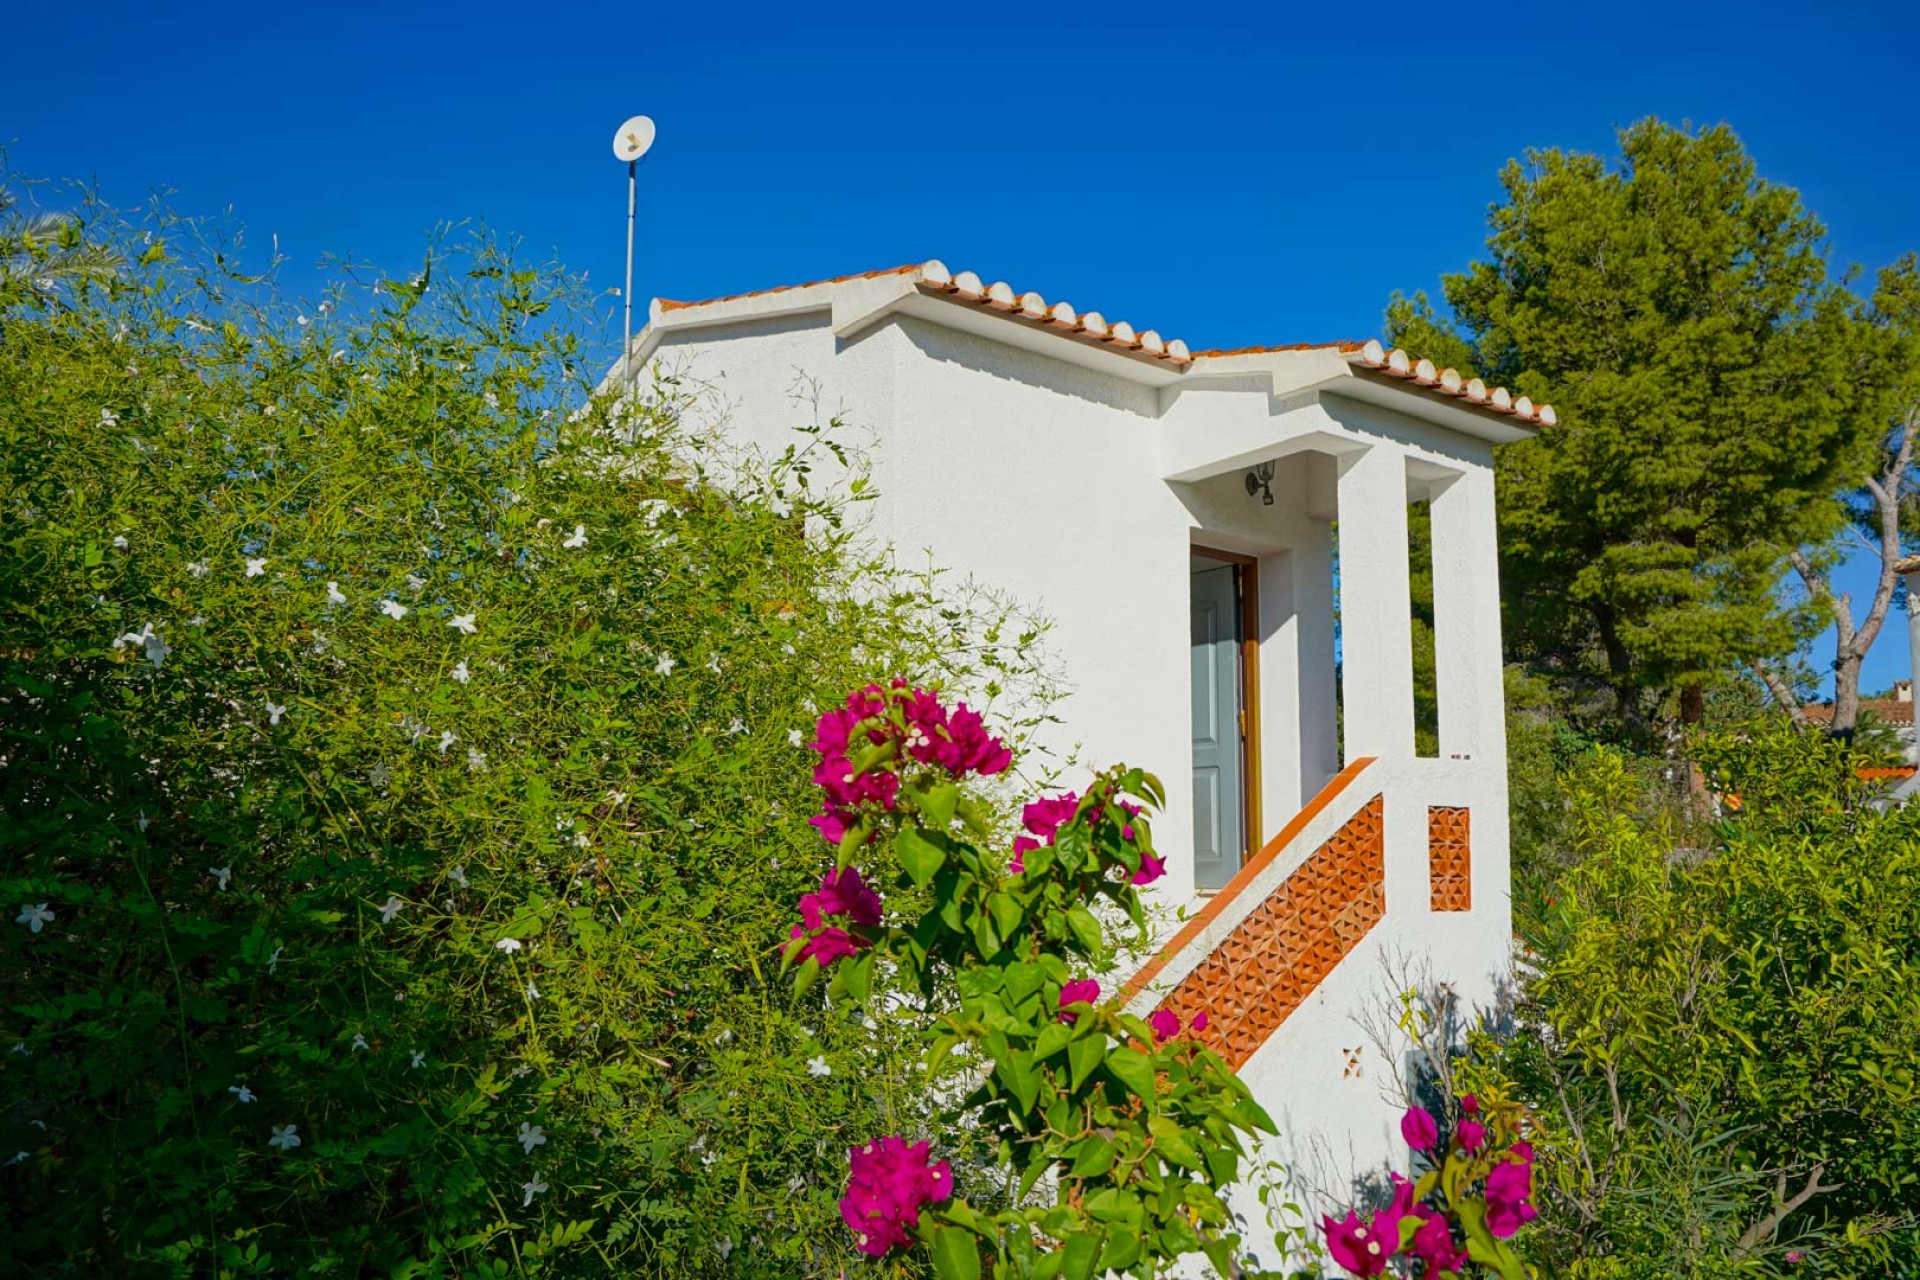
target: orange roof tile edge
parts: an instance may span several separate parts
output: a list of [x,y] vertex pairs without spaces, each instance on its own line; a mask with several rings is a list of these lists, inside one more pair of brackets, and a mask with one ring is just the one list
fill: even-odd
[[1221,358],[1243,355],[1312,350],[1334,350],[1346,354],[1361,350],[1364,344],[1357,340],[1342,339],[1322,342],[1301,342],[1288,344],[1247,346],[1229,349],[1209,349],[1193,353],[1195,358]]
[[776,286],[732,295],[689,301],[659,299],[662,311],[689,309],[815,287],[910,273],[920,269],[921,264],[907,264],[901,266],[788,285]]
[[1911,778],[1918,772],[1915,765],[1903,765],[1899,766],[1869,766],[1857,768],[1854,772],[1859,779],[1873,781],[1894,778]]
[[1352,762],[1330,781],[1220,890],[1207,903],[1156,955],[1124,984],[1118,998],[1119,1005],[1126,1005],[1239,896],[1265,870],[1311,821],[1329,806],[1377,757],[1363,757]]
[[1305,350],[1334,350],[1362,367],[1538,426],[1552,426],[1558,421],[1552,405],[1535,405],[1527,396],[1514,396],[1504,387],[1488,388],[1480,378],[1464,378],[1452,368],[1442,369],[1397,347],[1390,350],[1374,339],[1361,344],[1347,341],[1211,350],[1194,354],[1181,339],[1166,340],[1155,330],[1138,330],[1127,321],[1109,322],[1097,311],[1079,312],[1065,302],[1051,302],[1036,292],[1017,292],[1003,280],[988,284],[972,271],[952,272],[938,259],[922,263],[690,302],[658,299],[661,312],[678,311],[809,288],[889,276],[911,275],[921,290],[978,305],[1094,345],[1103,345],[1186,368],[1196,359]]

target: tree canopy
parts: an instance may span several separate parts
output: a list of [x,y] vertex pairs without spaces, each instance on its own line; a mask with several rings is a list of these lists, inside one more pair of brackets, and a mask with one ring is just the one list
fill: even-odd
[[1699,692],[1748,659],[1793,649],[1805,622],[1776,592],[1785,553],[1830,536],[1843,516],[1835,495],[1865,473],[1883,407],[1871,390],[1874,360],[1860,348],[1861,304],[1828,270],[1823,228],[1792,189],[1766,181],[1728,127],[1687,130],[1649,119],[1622,131],[1620,161],[1548,148],[1504,169],[1505,201],[1491,209],[1488,259],[1444,279],[1445,318],[1421,295],[1393,300],[1388,325],[1397,343],[1556,405],[1559,424],[1501,451],[1502,565],[1509,651],[1569,679],[1609,691],[1618,714],[1635,724],[1675,691],[1697,709]]

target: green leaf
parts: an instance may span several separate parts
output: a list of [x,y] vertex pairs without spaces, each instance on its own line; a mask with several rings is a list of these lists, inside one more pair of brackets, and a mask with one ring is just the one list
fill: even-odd
[[945,851],[911,827],[905,827],[895,837],[895,850],[902,867],[919,887],[926,888],[944,864],[946,857]]
[[1009,894],[1003,891],[996,891],[988,896],[987,905],[1002,939],[1011,939],[1024,917],[1024,912],[1019,903]]
[[1106,1173],[1115,1164],[1116,1152],[1112,1144],[1098,1134],[1092,1134],[1073,1146],[1073,1161],[1068,1175],[1075,1178],[1087,1178]]
[[1077,1091],[1107,1056],[1107,1040],[1104,1033],[1088,1033],[1072,1041],[1069,1047],[1070,1087]]
[[1047,975],[1040,966],[1024,962],[1007,965],[1004,971],[1005,988],[1011,1003],[1017,1005],[1023,1002],[1044,984]]
[[1102,1241],[1102,1233],[1095,1231],[1083,1231],[1072,1234],[1065,1239],[1061,1252],[1063,1259],[1062,1276],[1067,1280],[1087,1280],[1092,1274],[1099,1257]]
[[1067,913],[1067,922],[1075,937],[1090,954],[1099,955],[1103,948],[1103,934],[1098,921],[1084,905],[1075,904]]
[[931,826],[938,830],[943,830],[952,822],[960,794],[958,786],[951,782],[942,782],[927,789],[921,801],[921,808]]
[[981,1273],[978,1242],[974,1234],[958,1226],[938,1226],[933,1231],[930,1251],[936,1274],[943,1280],[979,1280]]
[[1155,1149],[1165,1158],[1179,1165],[1197,1172],[1202,1168],[1201,1160],[1182,1126],[1166,1116],[1154,1116],[1149,1121],[1149,1130],[1155,1140]]
[[1110,1074],[1137,1096],[1151,1103],[1154,1096],[1154,1067],[1150,1056],[1130,1047],[1122,1046],[1106,1056],[1105,1065]]

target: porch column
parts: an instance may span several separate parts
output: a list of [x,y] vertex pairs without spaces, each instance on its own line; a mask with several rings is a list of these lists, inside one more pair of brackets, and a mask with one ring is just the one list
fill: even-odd
[[1493,474],[1490,468],[1474,468],[1433,485],[1430,505],[1434,567],[1435,649],[1439,721],[1439,753],[1442,758],[1503,760],[1504,754],[1503,675]]
[[1406,470],[1403,455],[1390,445],[1378,444],[1340,458],[1337,487],[1344,754],[1347,763],[1361,757],[1411,758],[1415,752]]

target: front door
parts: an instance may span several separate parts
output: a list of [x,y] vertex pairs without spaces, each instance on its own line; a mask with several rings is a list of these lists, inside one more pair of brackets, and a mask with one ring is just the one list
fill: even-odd
[[1194,806],[1195,887],[1204,890],[1221,888],[1239,869],[1245,842],[1245,760],[1242,741],[1241,611],[1237,578],[1239,566],[1195,557],[1191,574],[1191,639],[1190,656]]

